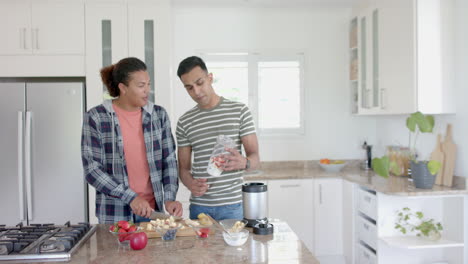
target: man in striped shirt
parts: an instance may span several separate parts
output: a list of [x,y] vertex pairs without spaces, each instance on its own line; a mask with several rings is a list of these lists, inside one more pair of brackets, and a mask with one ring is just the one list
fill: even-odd
[[[193,56],[185,59],[180,63],[177,73],[188,93],[197,105],[182,115],[178,121],[176,132],[178,146],[179,176],[183,184],[191,191],[190,218],[195,219],[199,213],[207,213],[216,220],[229,219],[243,219],[242,196],[243,170],[257,169],[259,162],[258,143],[253,119],[249,109],[245,104],[228,100],[216,94],[212,86],[213,76],[207,69],[205,64],[201,58]],[[223,155],[224,162],[223,171],[220,176],[212,176],[207,173],[207,166],[214,146],[219,135],[229,136],[235,143],[236,148],[226,149],[231,155]],[[245,151],[245,157],[241,152],[242,144]]]

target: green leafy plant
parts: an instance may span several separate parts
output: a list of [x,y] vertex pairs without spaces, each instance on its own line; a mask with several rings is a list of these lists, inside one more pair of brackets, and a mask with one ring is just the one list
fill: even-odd
[[[418,111],[418,112],[413,113],[407,118],[406,122],[406,126],[409,130],[410,133],[409,138],[409,145],[411,153],[411,160],[417,163],[415,152],[416,154],[415,148],[418,136],[421,133],[432,133],[435,123],[433,115],[425,115]],[[388,177],[390,172],[397,174],[401,169],[395,162],[391,162],[387,156],[384,156],[380,158],[374,158],[372,161],[372,167],[375,172],[379,175],[383,177]],[[430,160],[427,164],[430,174],[436,174],[439,170],[441,166],[440,162],[434,160]]]
[[440,222],[435,223],[434,219],[424,219],[424,214],[420,211],[413,213],[410,208],[406,207],[401,210],[397,211],[397,220],[395,224],[395,229],[399,230],[401,233],[406,234],[409,232],[417,232],[416,235],[421,237],[422,236],[427,237],[436,236],[436,238],[440,238],[440,233],[443,229],[443,228]]

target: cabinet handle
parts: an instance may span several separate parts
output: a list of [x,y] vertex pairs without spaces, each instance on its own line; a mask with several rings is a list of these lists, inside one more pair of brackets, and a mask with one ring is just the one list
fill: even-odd
[[18,130],[18,142],[17,146],[18,154],[18,165],[17,163],[19,190],[19,200],[20,220],[23,221],[27,219],[25,219],[24,204],[24,192],[23,171],[23,149],[24,145],[23,136],[23,112],[19,110],[17,119],[18,123],[17,122]]
[[364,228],[367,230],[369,230],[369,226],[365,223],[363,223]]
[[323,201],[322,196],[322,186],[323,185],[319,184],[319,203],[321,206]]
[[384,103],[384,99],[386,98],[385,94],[386,90],[385,88],[381,88],[380,91],[380,103],[381,109],[386,109],[386,105]]
[[39,29],[37,28],[35,28],[35,35],[36,49],[39,50],[39,34],[38,36]]
[[300,185],[298,184],[292,184],[288,185],[286,184],[284,185],[280,185],[281,188],[293,188],[300,187]]
[[22,48],[26,50],[27,49],[26,34],[26,28],[21,28],[20,41],[22,44]]
[[371,198],[369,196],[365,196],[364,199],[365,201],[370,203],[371,202]]
[[25,168],[26,184],[27,196],[28,220],[33,220],[32,198],[31,175],[31,118],[32,120],[31,114],[33,114],[29,111],[26,111],[26,117],[25,144]]

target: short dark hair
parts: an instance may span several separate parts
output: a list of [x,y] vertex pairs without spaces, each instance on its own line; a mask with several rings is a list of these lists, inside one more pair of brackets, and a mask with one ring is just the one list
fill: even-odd
[[105,67],[100,70],[102,80],[109,92],[112,97],[117,97],[120,95],[120,91],[118,87],[118,83],[123,83],[126,85],[128,85],[129,78],[131,73],[139,71],[146,71],[147,67],[145,63],[139,59],[134,57],[129,57],[121,60],[115,64]]
[[196,67],[200,67],[203,71],[208,72],[205,62],[200,58],[196,56],[191,56],[181,61],[178,68],[177,73],[177,74],[179,78],[184,74],[188,73],[189,72]]

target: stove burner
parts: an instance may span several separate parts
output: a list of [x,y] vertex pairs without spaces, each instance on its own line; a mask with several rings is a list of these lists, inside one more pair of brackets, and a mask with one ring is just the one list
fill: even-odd
[[49,241],[45,241],[39,248],[39,253],[45,253],[60,252],[64,252],[66,248],[64,244],[63,244],[58,241],[48,240]]
[[29,242],[15,242],[14,245],[13,252],[17,252],[18,253],[20,252],[30,244]]
[[25,260],[40,259],[69,260],[72,254],[80,247],[82,243],[94,233],[96,227],[92,227],[89,223],[79,223],[73,226],[69,221],[62,225],[56,225],[51,223],[43,224],[31,224],[25,227],[22,222],[13,227],[7,227],[4,225],[0,225],[0,262],[3,260]]
[[13,242],[0,242],[0,255],[6,255],[13,251]]

